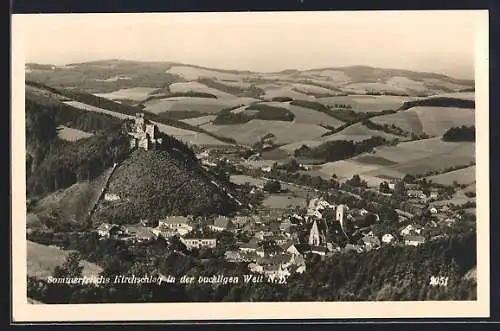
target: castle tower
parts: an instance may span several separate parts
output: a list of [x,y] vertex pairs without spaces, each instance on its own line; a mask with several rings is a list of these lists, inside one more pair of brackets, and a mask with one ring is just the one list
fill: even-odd
[[320,233],[316,220],[315,220],[311,228],[309,236],[309,242],[308,240],[309,245],[313,246],[317,246],[321,245],[324,241],[324,236]]

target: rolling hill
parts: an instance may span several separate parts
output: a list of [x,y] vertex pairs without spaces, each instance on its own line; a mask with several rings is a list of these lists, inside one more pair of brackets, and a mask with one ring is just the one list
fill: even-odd
[[[81,227],[92,204],[98,197],[112,166],[115,162],[120,165],[115,171],[109,184],[111,189],[126,198],[133,196],[134,206],[121,202],[122,209],[107,205],[104,209],[98,204],[96,217],[104,216],[108,220],[112,219],[115,211],[119,211],[120,218],[117,222],[135,222],[144,217],[153,218],[173,214],[186,214],[229,213],[236,209],[236,201],[225,192],[224,185],[201,167],[192,150],[184,143],[159,131],[159,135],[163,140],[158,150],[129,152],[129,140],[123,130],[123,123],[115,117],[97,112],[84,112],[78,109],[64,104],[40,104],[28,97],[26,104],[28,152],[30,156],[27,160],[30,170],[27,174],[27,195],[38,202],[31,208],[34,215],[53,225],[54,220],[59,220],[71,227]],[[55,128],[62,123],[70,127],[96,133],[86,138],[68,141],[61,139]]]

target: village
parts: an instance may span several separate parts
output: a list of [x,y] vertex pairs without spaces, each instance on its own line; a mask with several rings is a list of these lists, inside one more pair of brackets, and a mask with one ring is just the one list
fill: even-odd
[[[406,205],[406,210],[395,209],[396,221],[390,222],[372,211],[332,201],[326,191],[308,187],[313,194],[303,208],[270,208],[249,206],[246,212],[231,216],[218,215],[210,217],[178,216],[167,216],[158,220],[141,219],[137,224],[122,225],[107,223],[100,224],[96,230],[102,240],[112,238],[122,240],[131,244],[161,239],[171,241],[177,238],[192,255],[223,248],[221,257],[230,263],[246,263],[250,272],[267,276],[285,278],[293,274],[302,274],[306,269],[307,261],[314,258],[325,259],[334,258],[338,254],[356,253],[361,254],[388,246],[419,246],[427,241],[441,238],[446,235],[444,229],[452,227],[462,217],[458,208],[452,209],[445,205],[439,208],[429,206],[422,202],[439,198],[443,190],[431,189],[425,193],[421,185],[415,183],[390,182],[381,194],[389,197],[402,183],[406,200],[414,202]],[[238,149],[217,150],[208,148],[196,151],[201,164],[209,170],[222,164],[234,169],[245,170]],[[155,126],[147,123],[142,116],[137,116],[129,134],[131,138],[130,148],[150,149],[162,142],[155,139]],[[264,165],[250,173],[268,181],[275,168]],[[112,203],[120,200],[120,196],[103,190],[105,203]],[[265,193],[263,185],[253,185],[249,194]],[[247,153],[247,160],[258,159],[258,154]],[[299,164],[298,169],[308,170],[307,166]],[[421,215],[426,215],[423,223]]]

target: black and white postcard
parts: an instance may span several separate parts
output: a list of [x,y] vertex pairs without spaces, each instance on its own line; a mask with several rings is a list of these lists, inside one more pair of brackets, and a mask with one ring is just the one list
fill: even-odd
[[489,317],[489,198],[488,11],[412,11],[90,14],[12,15],[12,177],[13,317],[16,322],[63,321],[293,319],[456,317]]

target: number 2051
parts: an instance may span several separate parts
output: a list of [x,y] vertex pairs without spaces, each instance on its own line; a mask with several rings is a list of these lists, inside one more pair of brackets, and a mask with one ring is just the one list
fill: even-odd
[[448,277],[441,276],[439,277],[433,276],[430,278],[430,282],[429,285],[434,286],[447,286],[448,284]]

